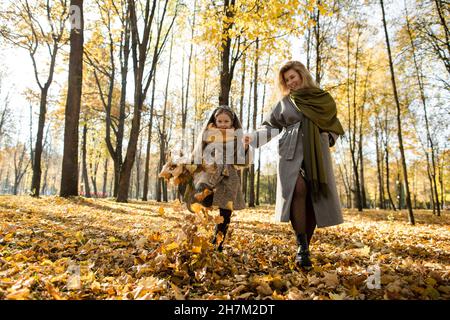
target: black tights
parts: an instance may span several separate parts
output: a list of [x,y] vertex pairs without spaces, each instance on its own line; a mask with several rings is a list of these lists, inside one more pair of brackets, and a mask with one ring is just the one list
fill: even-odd
[[224,221],[218,225],[219,230],[223,232],[227,229],[231,219],[232,211],[227,209],[225,209],[219,208],[220,216],[224,218]]
[[[225,220],[221,223],[217,225],[219,231],[222,231],[222,233],[225,233],[228,226],[229,225],[232,213],[232,210],[220,208],[219,210],[220,214],[224,219]],[[202,202],[202,203],[205,207],[209,207],[212,206],[213,199],[213,195],[211,194],[206,197]]]
[[313,235],[316,225],[316,221],[310,194],[308,194],[308,189],[305,181],[300,174],[297,179],[292,200],[291,204],[290,213],[290,220],[293,228],[297,236],[299,233],[307,234],[309,244]]

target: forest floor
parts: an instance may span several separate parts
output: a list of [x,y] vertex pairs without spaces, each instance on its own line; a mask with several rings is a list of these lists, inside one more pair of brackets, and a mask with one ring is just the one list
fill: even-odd
[[444,211],[441,217],[434,216],[431,211],[415,211],[416,226],[409,225],[406,212],[367,210],[361,213],[351,210],[344,210],[345,224],[316,230],[311,246],[314,268],[308,272],[296,269],[294,262],[296,243],[289,224],[272,223],[274,206],[263,206],[234,213],[223,252],[217,252],[209,243],[216,222],[220,221],[217,211],[190,213],[178,202],[164,203],[133,201],[118,204],[111,199],[101,199],[45,197],[37,199],[26,196],[0,196],[0,299],[263,299],[450,299],[450,211]]

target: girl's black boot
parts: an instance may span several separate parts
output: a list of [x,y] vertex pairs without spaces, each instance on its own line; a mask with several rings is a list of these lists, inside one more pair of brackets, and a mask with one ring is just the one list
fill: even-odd
[[225,238],[228,228],[228,224],[221,223],[216,225],[214,235],[212,240],[211,241],[212,244],[215,245],[217,244],[219,236],[219,233],[223,234],[222,235],[220,242],[217,247],[218,252],[222,252]]

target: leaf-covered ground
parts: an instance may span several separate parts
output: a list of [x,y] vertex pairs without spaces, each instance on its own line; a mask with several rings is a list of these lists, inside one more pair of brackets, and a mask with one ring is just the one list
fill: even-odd
[[69,200],[57,197],[35,199],[25,196],[0,196],[0,299],[450,299],[450,244],[449,211],[444,212],[442,217],[433,216],[430,211],[415,211],[416,226],[408,225],[406,212],[380,211],[366,211],[362,213],[346,210],[344,216],[346,222],[338,226],[317,230],[311,246],[314,269],[307,272],[296,269],[293,262],[296,248],[295,240],[289,224],[272,223],[273,206],[234,212],[223,253],[219,253],[209,244],[214,224],[219,220],[217,211],[189,213],[177,202],[162,205],[155,202],[133,201],[127,204],[120,204],[108,199],[77,198]]

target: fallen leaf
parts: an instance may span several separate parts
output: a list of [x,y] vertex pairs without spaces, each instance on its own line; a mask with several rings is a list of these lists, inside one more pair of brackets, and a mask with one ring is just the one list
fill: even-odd
[[177,300],[185,300],[185,296],[182,293],[179,287],[172,283],[170,283],[172,288],[174,292],[175,298]]
[[257,287],[256,286],[256,290],[261,296],[265,296],[272,295],[273,291],[271,288],[267,283],[263,282]]
[[326,272],[325,271],[324,276],[322,279],[328,287],[335,287],[339,284],[339,280],[337,274],[335,273],[330,272]]
[[346,296],[346,294],[342,292],[342,293],[337,294],[331,293],[329,293],[329,296],[331,300],[345,300]]

